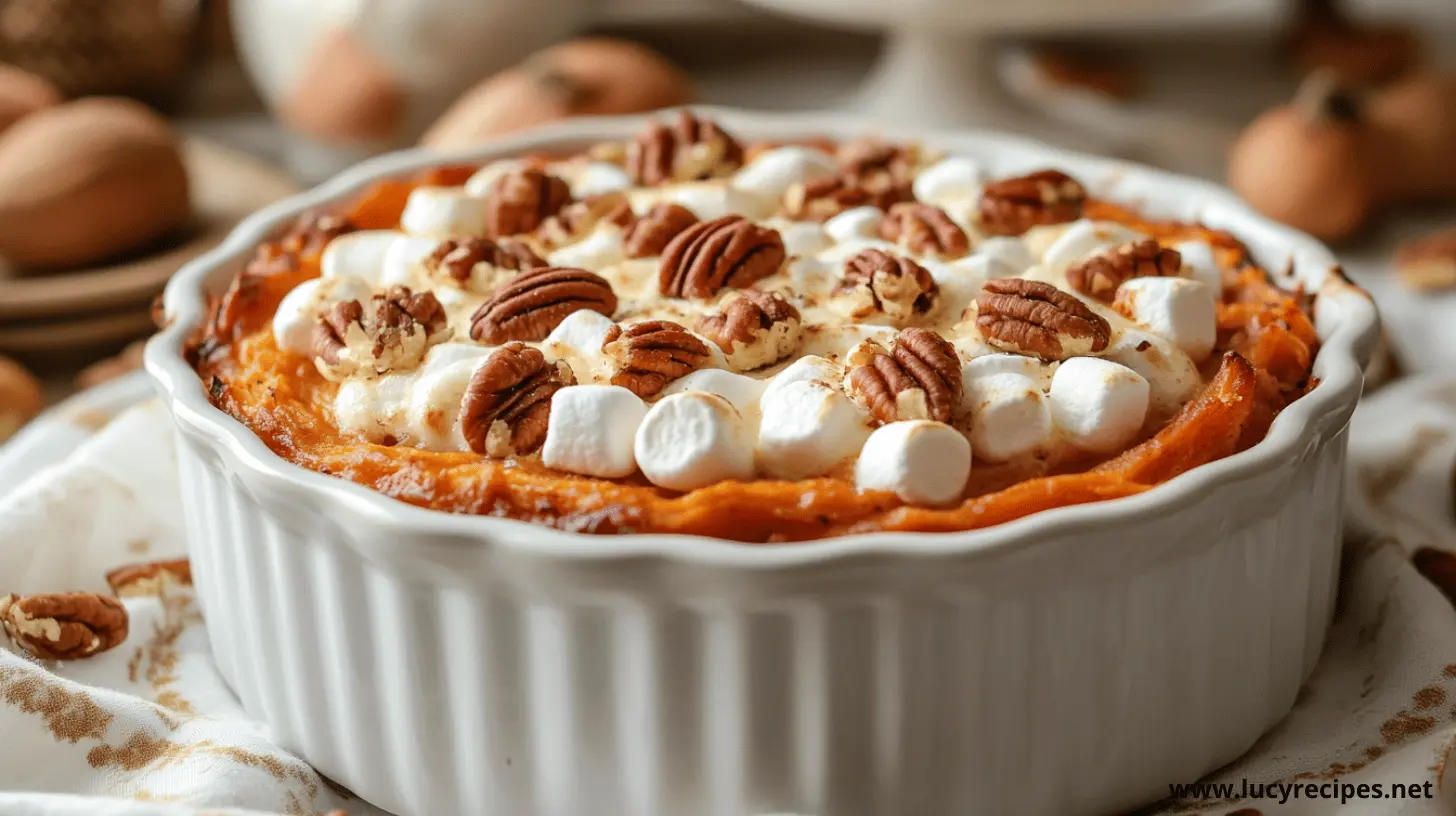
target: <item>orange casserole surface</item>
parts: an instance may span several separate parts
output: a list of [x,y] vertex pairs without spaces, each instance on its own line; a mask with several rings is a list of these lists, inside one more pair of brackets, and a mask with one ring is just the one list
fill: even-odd
[[[945,507],[910,507],[892,493],[858,490],[847,470],[801,481],[724,481],[684,493],[656,487],[639,474],[614,481],[552,471],[533,456],[494,458],[471,452],[427,450],[392,440],[369,441],[338,430],[332,406],[338,386],[322,375],[313,358],[281,350],[269,324],[283,296],[300,283],[320,275],[320,258],[330,236],[314,221],[266,244],[213,306],[214,319],[197,335],[190,353],[215,405],[247,425],[278,455],[301,466],[362,484],[401,501],[441,511],[511,518],[584,533],[678,533],[749,542],[795,541],[874,531],[960,531],[998,524],[1050,508],[1111,499],[1139,493],[1191,469],[1247,448],[1262,439],[1276,414],[1311,387],[1310,369],[1319,342],[1307,313],[1307,297],[1277,288],[1232,235],[1197,225],[1148,221],[1120,205],[1088,199],[1081,217],[1124,224],[1168,246],[1189,239],[1211,244],[1224,274],[1224,293],[1217,307],[1217,349],[1201,364],[1204,388],[1168,421],[1117,455],[1040,457],[999,464],[976,461],[959,503]],[[443,168],[414,179],[381,182],[339,214],[355,229],[397,228],[411,190],[420,185],[460,185],[476,168]]]

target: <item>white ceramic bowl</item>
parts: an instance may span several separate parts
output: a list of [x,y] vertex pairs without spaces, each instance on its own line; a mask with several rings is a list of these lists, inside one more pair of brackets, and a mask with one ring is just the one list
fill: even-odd
[[[147,363],[176,419],[196,583],[219,667],[250,713],[268,722],[282,743],[367,799],[398,814],[509,814],[525,816],[734,816],[787,810],[811,815],[1098,814],[1139,805],[1238,756],[1287,711],[1320,650],[1336,586],[1345,432],[1378,323],[1372,305],[1313,240],[1258,218],[1226,192],[1207,184],[994,135],[879,132],[980,158],[993,176],[1054,165],[1078,175],[1098,194],[1234,231],[1270,269],[1293,268],[1308,289],[1318,290],[1319,385],[1281,414],[1262,443],[1134,497],[1049,511],[986,530],[953,534],[872,534],[797,545],[755,546],[685,536],[588,537],[513,521],[425,511],[278,459],[244,426],[213,407],[180,349],[204,316],[203,293],[223,288],[256,243],[299,211],[341,200],[375,180],[443,160],[420,151],[383,157],[248,219],[221,248],[182,270],[165,293],[171,325],[148,346]],[[635,134],[640,118],[571,121],[448,158],[478,160],[548,146],[566,147]],[[706,111],[751,138],[864,134],[869,123]]]

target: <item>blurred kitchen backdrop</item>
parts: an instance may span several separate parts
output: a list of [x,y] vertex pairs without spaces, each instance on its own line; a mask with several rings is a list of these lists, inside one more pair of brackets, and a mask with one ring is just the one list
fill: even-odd
[[[48,401],[131,370],[152,324],[151,303],[177,265],[218,241],[239,217],[373,153],[419,143],[453,148],[533,123],[574,115],[635,112],[694,101],[772,110],[852,110],[895,125],[996,128],[1230,183],[1261,210],[1335,242],[1354,276],[1391,307],[1456,298],[1456,162],[1456,4],[1449,0],[795,0],[309,0],[79,0],[0,0],[0,440]],[[1425,341],[1448,316],[1434,307],[1408,319],[1394,345],[1409,366],[1456,365],[1456,350],[1427,354]]]

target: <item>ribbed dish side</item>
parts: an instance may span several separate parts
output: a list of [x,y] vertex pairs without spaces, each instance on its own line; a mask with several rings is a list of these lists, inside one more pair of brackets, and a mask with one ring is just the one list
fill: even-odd
[[[1339,501],[1345,440],[1342,432],[1288,472],[1269,474],[1204,524],[1184,524],[1189,533],[1219,538],[1142,572],[1070,585],[1052,562],[1026,574],[1041,577],[1007,588],[962,567],[929,591],[889,591],[872,585],[844,600],[808,594],[746,605],[700,605],[655,596],[540,599],[493,584],[441,586],[367,561],[343,540],[300,532],[233,481],[224,464],[185,438],[180,448],[197,586],[219,667],[250,713],[269,723],[282,743],[361,796],[398,814],[520,814],[524,816],[733,816],[781,811],[828,816],[942,816],[946,814],[1094,814],[1137,806],[1234,758],[1287,711],[1319,652],[1333,603],[1339,548]],[[1119,547],[1121,536],[1075,542],[1078,548]]]

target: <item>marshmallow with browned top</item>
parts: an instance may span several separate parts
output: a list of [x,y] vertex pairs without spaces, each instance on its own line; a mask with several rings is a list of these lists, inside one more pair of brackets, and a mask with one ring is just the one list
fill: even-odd
[[544,465],[558,470],[603,478],[618,478],[628,476],[637,470],[635,451],[636,435],[648,412],[646,404],[629,389],[612,385],[575,385],[562,388],[553,394],[546,438],[541,454]]
[[783,383],[771,383],[760,402],[761,418],[759,427],[757,456],[760,467],[771,477],[794,480],[824,475],[853,458],[869,435],[868,416],[836,386],[818,379],[800,379]]
[[959,500],[972,467],[972,445],[959,432],[945,424],[923,420],[911,420],[886,424],[875,430],[864,443],[855,467],[856,486],[862,490],[880,490],[892,492],[908,504],[920,506],[946,506]]
[[463,188],[454,187],[420,186],[411,191],[400,219],[401,228],[410,235],[444,238],[459,235],[482,235],[485,231],[485,199],[470,194]]
[[300,284],[286,294],[274,314],[272,326],[276,342],[280,349],[295,354],[312,356],[314,347],[314,331],[324,310],[333,304],[353,300],[368,302],[373,291],[367,282],[353,277],[312,278]]
[[1175,277],[1142,277],[1123,282],[1118,288],[1114,308],[1140,326],[1171,341],[1197,362],[1207,357],[1215,344],[1217,332],[1215,302],[1205,285],[1195,280]]
[[649,481],[658,486],[673,490],[689,491],[727,480],[748,480],[754,477],[753,443],[751,429],[733,404],[722,397],[701,392],[686,392],[664,397],[652,406],[637,429],[634,440],[634,452],[637,464]]
[[1007,372],[990,374],[967,379],[963,404],[969,415],[971,442],[978,457],[993,462],[1007,461],[1048,448],[1053,436],[1053,424],[1050,406],[1040,384],[1024,374]]
[[1116,453],[1133,441],[1143,426],[1149,403],[1149,384],[1145,378],[1128,367],[1103,359],[1091,357],[1075,357],[1061,362],[1053,376],[1049,395],[1053,423],[1069,444],[1084,451],[1101,454]]

